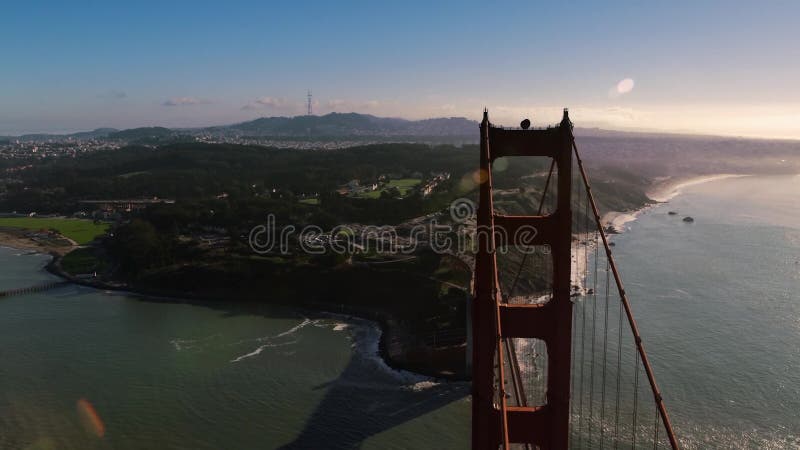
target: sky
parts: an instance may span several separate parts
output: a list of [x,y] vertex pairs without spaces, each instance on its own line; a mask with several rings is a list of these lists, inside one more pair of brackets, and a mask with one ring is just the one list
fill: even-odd
[[29,1],[4,0],[0,5],[0,134],[79,131],[103,127],[126,128],[145,126],[192,127],[233,123],[261,117],[305,114],[307,89],[312,89],[314,113],[353,112],[412,119],[461,116],[478,120],[486,106],[494,123],[512,125],[527,117],[537,124],[557,123],[565,106],[578,127],[800,139],[800,2],[678,1],[583,2],[579,1],[517,2],[249,1]]

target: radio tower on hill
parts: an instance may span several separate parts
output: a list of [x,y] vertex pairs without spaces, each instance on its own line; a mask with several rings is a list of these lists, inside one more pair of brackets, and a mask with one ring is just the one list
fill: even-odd
[[312,115],[312,94],[310,88],[307,93],[307,115],[310,116]]

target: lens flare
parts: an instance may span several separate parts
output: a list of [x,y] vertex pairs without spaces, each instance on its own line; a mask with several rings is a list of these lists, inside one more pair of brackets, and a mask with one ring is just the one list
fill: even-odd
[[479,169],[474,172],[473,171],[472,177],[473,181],[477,184],[482,184],[488,181],[489,177],[488,172],[483,169]]
[[493,169],[498,172],[502,172],[506,170],[508,166],[508,158],[503,157],[495,160],[492,166]]
[[633,90],[634,84],[634,80],[630,78],[627,78],[620,81],[617,85],[616,89],[618,94],[624,94],[628,93]]
[[48,437],[40,437],[30,445],[24,448],[24,450],[57,450],[58,447],[53,439]]
[[466,192],[470,191],[475,188],[476,184],[473,180],[471,173],[466,173],[459,182],[459,190],[462,192]]
[[77,401],[77,411],[83,425],[88,432],[95,435],[100,438],[104,437],[105,431],[105,427],[103,422],[99,415],[91,403],[86,399],[82,398]]

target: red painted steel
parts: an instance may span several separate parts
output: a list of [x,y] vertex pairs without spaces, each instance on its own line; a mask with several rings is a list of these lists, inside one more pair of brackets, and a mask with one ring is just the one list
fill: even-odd
[[[572,160],[573,151],[600,236],[634,339],[638,355],[644,366],[658,411],[672,448],[678,450],[679,446],[647,356],[604,230],[588,179],[572,135],[572,125],[565,109],[562,121],[557,127],[530,130],[497,128],[492,126],[485,110],[481,127],[479,204],[477,214],[477,245],[474,280],[474,300],[472,304],[473,354],[472,449],[508,449],[511,444],[534,445],[541,449],[566,450],[569,446],[570,398],[572,330],[571,271],[572,212],[571,208]],[[507,216],[494,214],[492,200],[492,163],[498,157],[543,156],[552,158],[558,170],[556,212],[547,216]],[[507,237],[509,245],[550,245],[553,262],[552,299],[545,304],[510,304],[503,302],[498,280],[496,249],[498,234]],[[547,347],[547,395],[545,405],[526,405],[512,338],[542,339]],[[534,227],[537,232],[534,238],[522,242],[516,232],[526,227]],[[506,387],[511,380],[518,405],[508,406]],[[509,359],[510,370],[506,370],[504,357]],[[506,372],[511,372],[512,380],[506,379]]]
[[[477,250],[475,266],[474,299],[472,304],[473,356],[472,449],[508,448],[511,443],[528,443],[543,449],[567,450],[569,443],[569,407],[570,389],[572,306],[570,295],[572,221],[571,198],[572,166],[572,126],[565,109],[563,121],[555,128],[526,130],[508,130],[491,126],[485,110],[481,127],[479,204],[477,214]],[[493,210],[491,164],[495,159],[504,156],[546,156],[554,158],[558,171],[557,208],[551,216],[497,216]],[[502,304],[498,281],[495,233],[500,226],[513,244],[550,245],[553,262],[553,298],[544,306],[521,306]],[[506,381],[503,348],[506,339],[540,337],[548,347],[547,404],[510,407],[506,401]],[[524,225],[537,228],[536,238],[530,242],[517,242],[516,231]]]

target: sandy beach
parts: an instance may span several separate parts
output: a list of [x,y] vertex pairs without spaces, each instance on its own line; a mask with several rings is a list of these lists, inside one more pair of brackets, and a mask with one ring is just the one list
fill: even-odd
[[70,245],[55,245],[35,240],[25,235],[25,230],[7,229],[0,229],[0,246],[8,247],[16,249],[44,253],[52,253],[65,254],[72,250],[76,246]]
[[604,214],[601,219],[601,222],[605,228],[612,227],[616,232],[620,233],[627,230],[626,224],[635,220],[642,213],[652,206],[649,205],[635,211],[627,212],[612,211]]
[[585,280],[588,267],[588,261],[595,257],[594,253],[598,247],[598,242],[594,239],[595,235],[591,233],[578,234],[579,242],[571,249],[571,280],[573,292],[585,294]]
[[[725,179],[751,176],[744,174],[714,174],[692,177],[668,177],[657,181],[645,194],[657,204],[667,202],[679,194],[686,188],[692,186]],[[624,212],[616,211],[612,211],[605,213],[602,217],[601,221],[604,227],[612,227],[615,231],[619,233],[627,231],[627,224],[637,219],[639,215],[656,205],[651,204],[637,210]]]
[[751,176],[744,174],[715,174],[692,177],[677,177],[668,178],[658,182],[649,190],[645,193],[648,197],[657,202],[666,202],[680,194],[682,190],[687,187],[725,179]]

